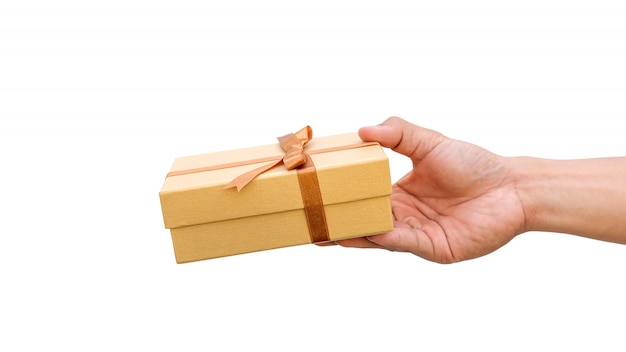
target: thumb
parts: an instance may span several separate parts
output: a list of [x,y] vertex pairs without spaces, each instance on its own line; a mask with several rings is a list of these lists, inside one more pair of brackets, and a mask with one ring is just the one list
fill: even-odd
[[441,133],[414,125],[398,117],[390,117],[381,124],[377,126],[362,127],[359,131],[359,135],[361,139],[367,142],[378,142],[384,147],[389,148],[399,153],[409,157],[415,161],[419,161],[435,147],[446,138]]

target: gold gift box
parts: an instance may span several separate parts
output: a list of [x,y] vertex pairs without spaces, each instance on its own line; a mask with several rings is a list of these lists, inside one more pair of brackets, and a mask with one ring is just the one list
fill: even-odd
[[[263,146],[176,158],[159,194],[165,227],[170,229],[177,263],[182,263],[271,249],[312,243],[311,224],[305,208],[297,170],[288,170],[281,164],[258,176],[241,190],[223,187],[235,178],[272,160],[279,160],[285,153],[278,143]],[[321,197],[328,240],[332,241],[365,236],[392,231],[393,223],[390,204],[391,184],[388,159],[380,145],[363,143],[356,133],[314,138],[303,148],[313,162]]]

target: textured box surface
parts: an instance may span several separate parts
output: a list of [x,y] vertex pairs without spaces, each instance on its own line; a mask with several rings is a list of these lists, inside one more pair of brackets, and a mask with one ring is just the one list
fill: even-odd
[[[235,189],[224,188],[232,179],[267,162],[258,160],[280,158],[284,153],[278,144],[177,158],[170,172],[185,170],[208,170],[167,177],[160,192],[164,223],[171,231],[177,262],[181,263],[282,247],[312,243],[297,172],[280,165],[260,175],[239,192]],[[393,226],[389,197],[391,190],[388,160],[380,145],[363,145],[357,134],[340,135],[315,138],[308,143],[305,149],[314,163],[320,190],[329,240],[335,240],[363,236],[390,231]],[[340,149],[322,152],[329,148]]]

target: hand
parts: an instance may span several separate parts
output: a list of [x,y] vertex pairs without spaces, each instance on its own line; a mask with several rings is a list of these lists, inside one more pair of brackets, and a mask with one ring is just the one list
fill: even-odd
[[386,147],[411,158],[414,168],[393,186],[391,204],[394,217],[394,230],[388,233],[336,242],[344,247],[382,248],[394,251],[410,252],[425,259],[441,263],[451,263],[478,257],[490,253],[504,245],[517,235],[525,231],[525,217],[522,204],[516,192],[514,180],[510,179],[507,159],[471,144],[451,139],[437,132],[416,126],[400,118],[393,117],[378,126],[360,128],[359,135],[365,141],[375,141]]

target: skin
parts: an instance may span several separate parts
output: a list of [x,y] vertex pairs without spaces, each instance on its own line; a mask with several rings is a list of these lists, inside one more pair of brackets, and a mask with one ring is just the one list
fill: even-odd
[[600,240],[626,244],[626,157],[571,160],[552,160],[528,157],[503,157],[472,144],[448,138],[438,132],[417,126],[397,117],[391,117],[380,125],[360,128],[359,135],[365,141],[374,141],[410,158],[414,164],[412,170],[394,185],[391,201],[395,229],[388,233],[335,242],[343,247],[378,248],[401,252],[409,252],[428,260],[440,263],[452,263],[479,257],[497,250],[519,234],[530,231],[562,232]]

